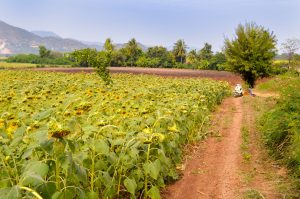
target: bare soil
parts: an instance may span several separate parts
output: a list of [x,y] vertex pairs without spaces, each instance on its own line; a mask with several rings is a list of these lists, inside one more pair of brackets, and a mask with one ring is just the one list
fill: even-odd
[[243,113],[241,102],[241,98],[233,98],[233,97],[225,100],[214,116],[212,126],[215,137],[211,137],[204,142],[199,144],[198,148],[185,163],[185,168],[182,179],[171,185],[164,191],[163,196],[168,199],[182,199],[211,198],[236,198],[236,191],[240,185],[238,171],[241,160],[240,146],[241,142],[240,132]]

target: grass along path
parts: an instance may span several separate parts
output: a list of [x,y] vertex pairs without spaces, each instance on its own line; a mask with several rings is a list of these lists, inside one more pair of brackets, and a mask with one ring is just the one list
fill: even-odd
[[240,187],[239,192],[240,198],[247,199],[261,199],[266,198],[270,199],[293,198],[298,198],[299,194],[295,186],[294,179],[289,178],[287,174],[287,169],[278,162],[274,161],[268,154],[266,149],[262,142],[261,137],[256,124],[256,120],[267,110],[275,104],[278,94],[274,93],[255,92],[258,97],[253,98],[249,96],[244,97],[242,105],[245,112],[243,117],[242,134],[242,140],[241,151],[243,158],[240,175],[242,182],[242,187]]

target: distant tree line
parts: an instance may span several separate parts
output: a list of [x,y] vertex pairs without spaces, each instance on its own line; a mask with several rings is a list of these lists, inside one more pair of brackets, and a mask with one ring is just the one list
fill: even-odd
[[21,54],[10,57],[5,60],[6,62],[15,63],[29,63],[42,65],[46,64],[51,65],[74,65],[74,60],[73,60],[66,54],[60,52],[48,50],[45,46],[39,46],[39,55],[31,54]]
[[[110,38],[106,39],[103,50],[99,51],[89,48],[79,50],[69,53],[64,53],[52,51],[43,46],[39,46],[39,55],[30,54],[26,55],[22,54],[11,57],[5,60],[9,62],[30,63],[44,65],[67,65],[85,67],[96,67],[96,64],[117,67],[121,66],[134,67],[167,68],[180,68],[197,69],[220,70],[233,70],[232,66],[238,63],[237,67],[240,69],[247,61],[250,65],[245,67],[247,70],[253,64],[246,59],[252,60],[258,58],[263,59],[256,61],[255,66],[261,61],[265,63],[264,59],[269,60],[266,65],[272,65],[267,68],[267,72],[259,71],[255,76],[263,74],[280,74],[298,65],[300,57],[296,52],[300,47],[300,41],[296,39],[290,39],[281,45],[284,53],[280,58],[285,60],[272,62],[276,53],[275,44],[275,39],[268,35],[268,31],[254,24],[247,24],[244,26],[239,24],[237,35],[238,41],[232,43],[226,38],[223,51],[219,52],[213,52],[211,44],[207,43],[198,51],[195,49],[189,49],[183,39],[178,40],[174,45],[172,51],[162,46],[153,46],[144,51],[142,49],[134,38],[127,42],[123,48],[117,49]],[[255,49],[256,45],[249,45],[261,43],[261,46],[266,44],[266,41],[270,42],[271,54],[267,56],[264,52],[260,52],[261,48]],[[239,58],[233,58],[233,56],[242,56]],[[261,68],[265,70],[266,66]],[[245,62],[241,63],[244,58]],[[258,35],[254,37],[254,33]],[[262,36],[261,40],[258,36]],[[270,46],[266,46],[267,50]]]
[[[120,49],[116,49],[110,38],[105,41],[103,53],[104,51],[110,60],[110,66],[116,66],[114,67],[122,66],[135,67],[168,68],[181,68],[204,69],[223,70],[226,59],[224,53],[221,52],[213,53],[211,44],[205,43],[203,48],[198,52],[194,49],[188,52],[188,50],[184,40],[179,40],[175,43],[172,51],[168,51],[166,47],[160,46],[154,46],[149,48],[144,52],[139,46],[137,42],[134,38],[129,41],[124,47]],[[75,51],[69,55],[74,59],[79,66],[85,67],[89,67],[90,65],[88,61],[89,56],[95,56],[98,52],[94,49],[90,49],[88,48]]]

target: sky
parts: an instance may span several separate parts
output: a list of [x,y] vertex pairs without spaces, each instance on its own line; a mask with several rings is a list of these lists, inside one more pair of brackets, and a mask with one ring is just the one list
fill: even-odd
[[104,42],[106,38],[110,38],[116,43],[124,43],[135,37],[137,41],[149,46],[159,45],[168,46],[172,46],[179,39],[184,39],[189,48],[202,48],[205,42],[212,44],[214,52],[222,49],[224,42],[224,38],[233,38],[236,27],[247,22],[253,22],[264,27],[276,35],[278,42],[278,46],[288,38],[296,38],[300,39],[300,0],[105,0],[0,0],[0,20],[12,25],[31,31],[36,30],[52,31],[65,38],[72,38],[85,41]]

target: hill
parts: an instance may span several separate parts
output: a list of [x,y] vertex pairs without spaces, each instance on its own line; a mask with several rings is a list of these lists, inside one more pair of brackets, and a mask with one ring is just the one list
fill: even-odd
[[49,37],[42,37],[38,35],[23,29],[16,27],[10,25],[0,20],[0,54],[4,54],[8,55],[15,54],[22,54],[34,53],[34,54],[38,53],[38,46],[43,45],[50,49],[54,51],[67,52],[73,51],[76,49],[88,48],[89,46],[73,39],[65,39],[51,36]]
[[[13,26],[6,23],[0,20],[0,55],[8,55],[6,56],[17,54],[31,54],[29,53],[38,54],[38,46],[43,45],[48,49],[54,51],[65,52],[69,52],[73,51],[77,49],[90,48],[95,48],[98,50],[103,50],[103,43],[97,42],[77,41],[79,40],[61,38],[60,36],[53,32],[49,31],[33,31],[31,32],[24,29]],[[126,44],[117,43],[115,45],[117,49],[123,48]],[[146,51],[148,47],[140,43],[138,43],[142,50]]]
[[39,31],[31,31],[32,33],[38,36],[43,37],[50,37],[63,38],[61,37],[57,34],[53,32],[49,31],[43,31],[37,30]]

